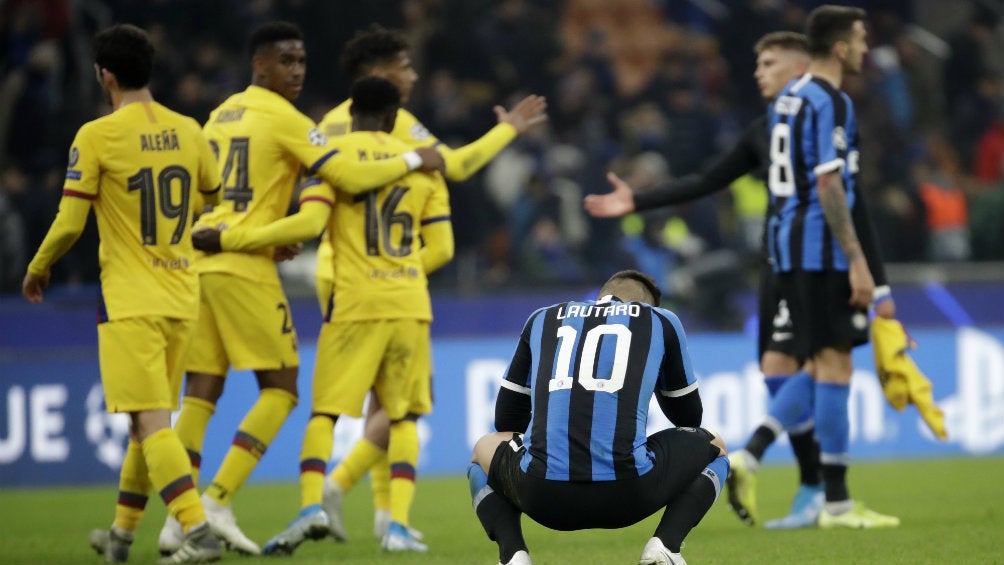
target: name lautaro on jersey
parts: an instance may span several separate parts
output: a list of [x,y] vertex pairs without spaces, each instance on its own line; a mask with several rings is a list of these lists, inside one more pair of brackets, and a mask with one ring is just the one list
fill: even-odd
[[140,134],[141,151],[145,152],[156,151],[175,151],[180,149],[180,145],[176,130],[172,129],[168,130],[164,130],[157,134]]
[[557,315],[557,319],[563,319],[573,317],[608,316],[623,316],[636,317],[640,316],[641,308],[639,304],[618,304],[610,305],[574,304],[565,305],[559,308]]

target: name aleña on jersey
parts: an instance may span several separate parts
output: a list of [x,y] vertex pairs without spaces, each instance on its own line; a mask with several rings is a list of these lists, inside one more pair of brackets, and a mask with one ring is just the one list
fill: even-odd
[[156,151],[176,151],[180,150],[180,145],[177,133],[174,128],[169,130],[164,130],[159,133],[149,134],[140,134],[140,150],[143,152]]

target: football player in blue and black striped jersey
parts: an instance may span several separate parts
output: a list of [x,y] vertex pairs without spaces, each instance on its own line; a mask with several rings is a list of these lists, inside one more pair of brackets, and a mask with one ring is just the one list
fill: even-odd
[[[776,277],[779,299],[784,301],[791,324],[790,334],[798,358],[810,361],[815,382],[814,415],[826,501],[817,522],[820,527],[893,527],[899,524],[898,518],[875,513],[850,498],[846,480],[849,438],[848,402],[852,370],[851,349],[868,341],[868,310],[876,287],[852,219],[851,210],[858,195],[858,132],[852,101],[839,88],[845,73],[859,73],[867,49],[864,9],[826,5],[812,11],[806,25],[811,59],[807,73],[783,88],[768,110],[767,128],[770,136],[768,182],[773,213],[769,219],[767,245]],[[744,473],[737,464],[737,477]]]
[[[527,565],[531,560],[519,525],[522,512],[546,527],[564,531],[592,528],[619,528],[631,525],[665,507],[663,518],[643,551],[641,563],[685,563],[679,553],[683,540],[716,500],[730,469],[723,440],[713,432],[700,428],[703,410],[681,323],[674,313],[656,306],[661,294],[652,278],[637,271],[622,271],[612,276],[600,290],[599,300],[565,302],[537,310],[527,320],[496,401],[495,432],[478,441],[468,473],[475,510],[490,538],[499,544],[500,563]],[[677,427],[646,436],[648,412],[653,393],[666,417]]]

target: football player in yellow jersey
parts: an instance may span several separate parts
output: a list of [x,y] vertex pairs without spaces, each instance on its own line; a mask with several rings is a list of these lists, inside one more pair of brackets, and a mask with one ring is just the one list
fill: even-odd
[[71,247],[83,230],[90,209],[95,210],[100,238],[101,285],[98,320],[99,358],[107,410],[130,414],[130,440],[120,475],[120,487],[114,522],[110,529],[91,531],[90,545],[109,562],[125,562],[151,488],[155,488],[185,532],[181,546],[162,562],[183,563],[218,560],[222,549],[206,523],[206,517],[192,479],[188,455],[170,424],[171,410],[176,409],[183,373],[183,360],[191,342],[198,313],[199,284],[189,232],[196,210],[219,201],[219,176],[211,149],[195,120],[176,113],[155,102],[148,88],[154,51],[146,32],[132,25],[118,25],[99,32],[94,39],[95,71],[114,112],[82,126],[73,141],[59,212],[27,271],[22,293],[31,303],[41,303],[52,264]]
[[[222,391],[229,368],[254,370],[260,391],[259,398],[243,419],[218,471],[202,497],[210,527],[230,548],[243,553],[259,554],[259,546],[240,531],[230,505],[234,495],[242,486],[296,404],[298,363],[296,335],[270,248],[251,253],[225,253],[195,258],[202,287],[199,317],[194,341],[186,362],[187,380],[184,401],[175,429],[190,455],[196,477],[206,428]],[[346,190],[362,190],[384,185],[418,167],[435,167],[442,162],[435,151],[405,153],[392,159],[363,163],[328,140],[291,102],[298,97],[305,77],[306,53],[300,30],[289,22],[270,22],[253,31],[249,40],[253,79],[249,88],[230,97],[212,112],[203,130],[217,151],[222,184],[222,204],[200,218],[196,227],[250,228],[265,225],[285,215],[302,169]],[[169,552],[181,541],[177,524],[169,518],[162,530],[159,544],[162,552]]]
[[[479,139],[458,149],[452,149],[442,143],[419,122],[416,117],[403,108],[399,110],[391,135],[412,147],[436,147],[443,156],[446,166],[445,173],[447,180],[464,181],[479,170],[521,133],[545,120],[546,101],[541,96],[528,96],[507,112],[501,107],[495,108],[499,123]],[[388,526],[390,513],[389,486],[390,469],[386,460],[388,421],[379,409],[379,403],[372,397],[363,437],[344,460],[335,468],[325,482],[325,509],[329,515],[333,537],[340,541],[346,538],[341,518],[341,502],[344,492],[350,488],[369,470],[371,474],[375,511],[374,534],[380,540]],[[394,83],[401,92],[402,104],[406,104],[418,76],[410,60],[408,42],[401,33],[374,24],[359,33],[344,46],[340,63],[345,73],[354,79],[369,76],[382,77]],[[325,237],[319,246],[316,274],[317,294],[323,312],[326,307],[332,285],[331,248]],[[350,98],[327,113],[321,121],[320,128],[329,138],[350,132]]]
[[[301,195],[301,211],[264,228],[195,233],[197,248],[251,250],[270,245],[289,244],[314,237],[324,229],[333,249],[334,290],[318,342],[318,355],[314,373],[312,415],[305,432],[301,457],[301,512],[288,528],[263,546],[265,554],[289,554],[304,540],[328,536],[328,518],[321,505],[326,464],[331,455],[334,425],[340,415],[361,416],[366,394],[373,388],[390,421],[389,457],[394,474],[391,482],[392,522],[382,544],[389,551],[426,551],[426,547],[410,536],[407,529],[418,453],[417,417],[431,410],[429,325],[431,320],[431,304],[425,275],[443,265],[453,256],[453,244],[448,191],[439,173],[413,173],[382,188],[354,196],[312,179]],[[409,146],[385,133],[392,129],[400,101],[399,91],[390,81],[369,76],[353,84],[353,132],[340,140],[356,154],[369,159],[387,159],[409,150]]]

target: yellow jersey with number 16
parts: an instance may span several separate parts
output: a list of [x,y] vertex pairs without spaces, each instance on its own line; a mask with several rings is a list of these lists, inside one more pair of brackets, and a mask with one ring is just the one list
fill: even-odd
[[[413,172],[381,188],[355,195],[332,189],[327,183],[317,183],[304,189],[300,199],[301,203],[311,199],[323,200],[334,205],[324,235],[333,250],[330,267],[334,275],[334,303],[329,320],[337,321],[412,318],[431,322],[431,304],[420,253],[422,228],[434,222],[450,222],[449,194],[440,173]],[[340,144],[352,154],[368,160],[387,159],[408,151],[411,147],[383,132],[358,131],[339,138]]]

